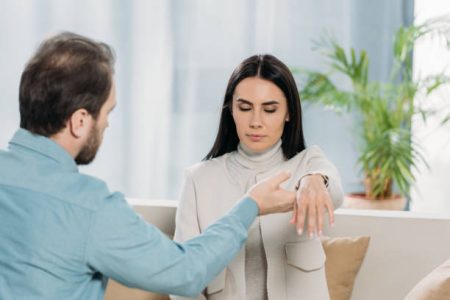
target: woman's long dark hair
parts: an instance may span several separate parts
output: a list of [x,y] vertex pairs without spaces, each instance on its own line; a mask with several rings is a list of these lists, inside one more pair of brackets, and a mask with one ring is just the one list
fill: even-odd
[[289,122],[285,123],[282,137],[282,149],[285,159],[290,159],[298,153],[305,149],[305,144],[302,123],[302,116],[299,93],[294,79],[291,72],[286,65],[274,56],[265,54],[267,55],[254,55],[244,60],[233,72],[228,82],[224,99],[218,132],[213,147],[203,160],[208,160],[236,150],[239,142],[235,124],[232,115],[232,99],[236,86],[244,79],[250,77],[258,77],[270,81],[282,90],[287,100],[287,104],[289,116]]

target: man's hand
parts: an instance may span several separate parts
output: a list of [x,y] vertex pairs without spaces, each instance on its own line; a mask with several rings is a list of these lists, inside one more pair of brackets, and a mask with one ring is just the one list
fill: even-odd
[[334,211],[332,201],[324,182],[322,175],[314,174],[316,175],[309,175],[302,178],[301,183],[296,196],[296,202],[292,218],[290,222],[291,223],[296,225],[298,233],[302,235],[306,217],[308,218],[308,222],[307,227],[308,235],[311,239],[317,231],[317,235],[322,235],[325,212],[328,212],[329,223],[334,226]]
[[280,184],[290,178],[291,175],[287,172],[282,172],[274,176],[269,178],[251,187],[247,194],[257,203],[259,210],[259,215],[263,215],[275,213],[287,212],[293,209],[296,197],[295,192],[290,192],[280,188]]

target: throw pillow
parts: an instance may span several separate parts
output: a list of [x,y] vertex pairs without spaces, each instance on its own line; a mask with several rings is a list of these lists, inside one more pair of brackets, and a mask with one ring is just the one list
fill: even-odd
[[405,299],[410,300],[439,300],[450,299],[450,259],[445,262],[439,266],[426,276],[409,292]]
[[367,251],[370,239],[368,236],[359,236],[357,237],[336,237],[332,238],[328,237],[322,237],[322,243],[326,256],[325,268],[329,292],[331,300],[349,300],[351,296],[356,276],[359,270]]

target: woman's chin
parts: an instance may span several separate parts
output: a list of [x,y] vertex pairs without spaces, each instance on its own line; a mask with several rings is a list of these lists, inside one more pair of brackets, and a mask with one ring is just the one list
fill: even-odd
[[258,153],[261,152],[263,152],[269,149],[272,145],[268,145],[267,143],[259,142],[249,142],[245,143],[245,145],[250,151]]

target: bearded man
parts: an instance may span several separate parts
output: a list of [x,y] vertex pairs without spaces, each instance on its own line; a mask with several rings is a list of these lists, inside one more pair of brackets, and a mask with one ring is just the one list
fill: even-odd
[[245,242],[248,228],[258,214],[282,212],[292,209],[296,194],[280,189],[278,185],[290,176],[283,173],[256,186],[224,216],[197,237],[184,243],[176,243],[139,217],[127,203],[122,193],[111,193],[104,182],[96,178],[79,173],[77,165],[90,163],[94,159],[108,124],[108,115],[116,105],[113,52],[108,45],[71,33],[62,33],[45,40],[27,64],[21,78],[19,95],[20,126],[9,143],[9,150],[0,151],[0,299],[103,299],[108,278],[112,278],[128,286],[168,294],[195,296],[230,262]]

